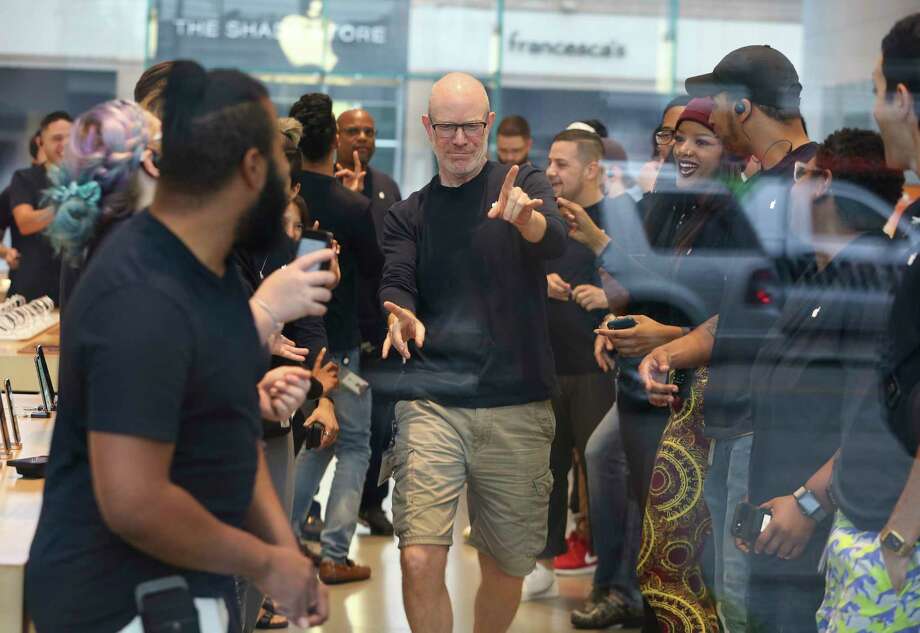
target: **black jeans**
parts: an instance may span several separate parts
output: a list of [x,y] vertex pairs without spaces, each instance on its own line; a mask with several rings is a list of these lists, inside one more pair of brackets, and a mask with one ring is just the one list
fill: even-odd
[[396,400],[392,395],[392,363],[387,363],[381,359],[379,350],[375,347],[370,353],[362,354],[361,360],[363,376],[371,385],[374,394],[371,415],[371,435],[370,442],[371,454],[360,505],[360,512],[380,507],[389,493],[389,480],[379,487],[377,483],[383,454],[390,444],[393,438],[394,411]]
[[[572,452],[574,448],[581,455],[583,464],[587,442],[593,432],[615,401],[615,384],[610,374],[598,373],[557,377],[561,393],[552,401],[556,422],[556,430],[550,453],[550,467],[554,480],[549,503],[547,541],[545,548],[537,559],[548,559],[566,553],[565,533],[567,521],[568,473],[572,466]],[[589,497],[593,494],[589,489]]]

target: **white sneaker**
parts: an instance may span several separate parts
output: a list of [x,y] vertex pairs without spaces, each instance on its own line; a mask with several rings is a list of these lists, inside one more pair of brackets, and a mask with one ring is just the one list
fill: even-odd
[[559,596],[559,588],[557,579],[553,571],[548,569],[538,563],[534,570],[524,578],[521,602],[526,601],[548,599],[554,598]]

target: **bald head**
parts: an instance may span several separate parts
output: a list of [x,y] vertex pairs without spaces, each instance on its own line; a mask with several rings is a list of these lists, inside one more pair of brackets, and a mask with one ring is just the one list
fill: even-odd
[[372,115],[364,109],[357,108],[343,112],[337,120],[338,134],[337,161],[346,168],[351,169],[355,168],[354,155],[356,151],[363,166],[371,160],[375,151],[376,129],[375,121]]
[[441,183],[447,186],[457,186],[473,178],[481,171],[487,160],[488,139],[495,115],[490,111],[488,98],[483,84],[470,75],[463,73],[450,73],[438,80],[432,88],[428,113],[421,118],[438,161]]
[[472,110],[476,112],[475,116],[484,119],[488,114],[490,110],[489,98],[482,83],[474,77],[465,73],[453,72],[446,75],[436,82],[432,88],[429,103],[429,115],[433,120],[437,121],[459,110],[467,111]]

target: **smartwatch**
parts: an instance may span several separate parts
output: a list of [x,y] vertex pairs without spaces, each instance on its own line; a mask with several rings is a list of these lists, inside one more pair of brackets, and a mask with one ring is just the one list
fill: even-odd
[[913,552],[914,546],[906,542],[904,538],[897,532],[886,527],[880,534],[880,542],[882,546],[891,551],[897,556],[901,558],[907,558],[911,556]]
[[803,515],[811,519],[816,523],[820,523],[829,516],[813,492],[801,486],[793,495]]

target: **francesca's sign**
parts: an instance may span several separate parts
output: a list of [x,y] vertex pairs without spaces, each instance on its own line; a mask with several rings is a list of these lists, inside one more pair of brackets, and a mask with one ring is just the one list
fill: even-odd
[[628,16],[609,14],[582,14],[509,11],[505,16],[503,44],[503,66],[506,73],[597,77],[601,76],[638,79],[655,78],[662,21],[658,17]]

